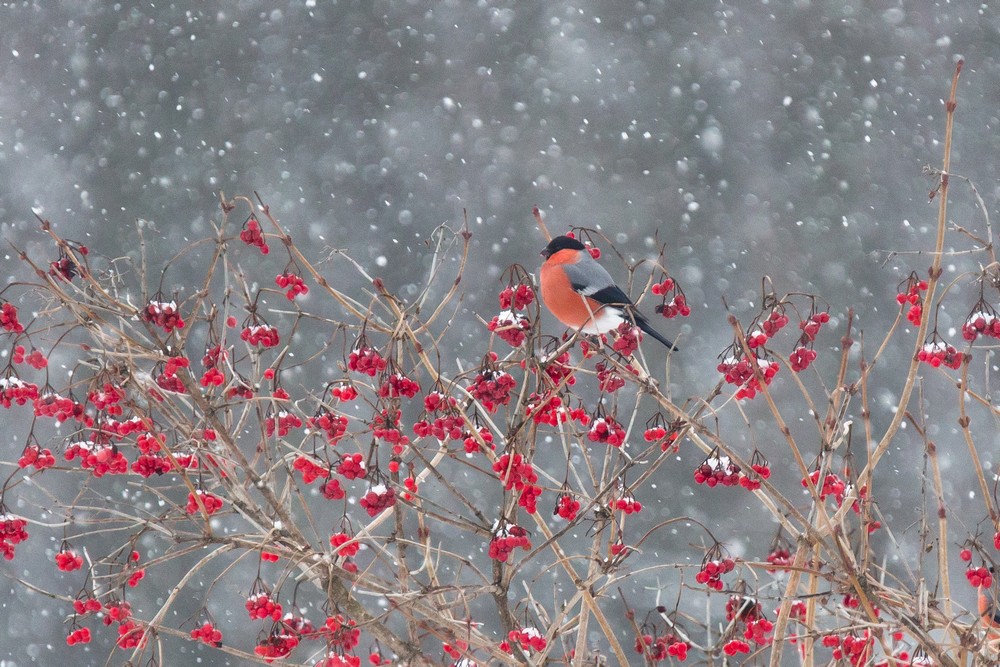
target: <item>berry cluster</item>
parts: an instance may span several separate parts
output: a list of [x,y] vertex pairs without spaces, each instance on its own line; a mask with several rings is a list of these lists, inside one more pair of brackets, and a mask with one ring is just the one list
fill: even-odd
[[336,445],[343,437],[346,433],[348,422],[347,416],[335,414],[329,411],[321,411],[313,417],[307,419],[306,424],[308,428],[318,430],[322,432],[326,438],[328,444],[332,446]]
[[339,500],[346,497],[346,493],[340,484],[339,479],[331,478],[321,486],[320,491],[323,496],[328,500]]
[[276,285],[281,289],[287,289],[286,295],[289,300],[293,300],[299,295],[303,295],[308,294],[309,289],[305,284],[301,276],[287,271],[276,276],[275,281]]
[[[860,635],[851,632],[841,639],[833,634],[823,638],[823,645],[829,647],[835,647],[832,653],[834,660],[845,660],[853,667],[860,667],[867,664],[872,654],[873,638],[867,629]],[[834,641],[828,642],[829,638]]]
[[372,431],[375,437],[393,445],[393,454],[398,456],[410,442],[409,438],[400,431],[401,411],[397,409],[382,409],[379,414],[374,417],[372,424]]
[[967,569],[965,574],[971,586],[978,587],[990,588],[993,582],[993,578],[991,573],[987,567],[971,567]]
[[155,381],[160,388],[169,391],[177,393],[185,393],[185,389],[183,383],[179,377],[177,377],[177,373],[180,368],[190,368],[190,361],[185,357],[180,356],[176,357],[169,357],[161,373],[156,376]]
[[625,357],[631,357],[637,350],[642,339],[642,333],[640,328],[632,324],[628,321],[624,321],[618,325],[617,334],[611,349]]
[[770,643],[773,638],[769,635],[773,630],[773,622],[761,616],[751,620],[747,620],[744,633],[744,637],[754,642],[759,645],[766,645]]
[[[472,432],[466,432],[463,444],[466,455],[470,456],[480,451],[480,443]],[[493,434],[485,427],[480,427],[477,432],[479,436],[483,441],[491,450],[495,450]]]
[[739,388],[735,396],[737,400],[754,398],[761,387],[757,376],[754,370],[754,364],[758,368],[765,385],[769,385],[781,366],[777,362],[761,357],[755,357],[749,358],[745,356],[738,358],[732,355],[723,357],[717,367],[718,371],[724,375],[726,382]]
[[83,627],[72,630],[67,637],[66,640],[67,645],[72,646],[79,643],[82,644],[90,643],[92,638],[90,629],[86,627]]
[[282,615],[282,605],[278,602],[272,599],[267,592],[260,592],[249,596],[245,605],[251,620],[260,620],[270,618],[275,621],[280,620]]
[[567,350],[562,353],[557,357],[545,359],[541,363],[543,369],[547,376],[552,382],[553,385],[558,386],[563,383],[567,386],[571,386],[575,384],[574,368],[571,363],[569,351]]
[[26,362],[35,369],[40,370],[48,366],[48,361],[44,355],[37,349],[33,349],[29,354],[25,355],[26,351],[22,345],[16,345],[12,354],[12,363],[17,364]]
[[8,302],[4,302],[0,308],[0,328],[12,333],[20,333],[24,330],[23,326],[18,319],[18,310],[14,305]]
[[198,489],[195,494],[189,492],[186,507],[186,513],[190,515],[200,512],[200,507],[197,499],[200,498],[207,514],[211,515],[223,507],[223,502],[221,498],[209,492]]
[[[792,562],[792,557],[790,552],[787,548],[781,547],[776,547],[770,552],[766,558],[766,561],[777,567],[788,567]],[[769,569],[768,572],[773,573],[777,571],[777,569]]]
[[244,224],[244,227],[240,234],[240,240],[247,245],[259,247],[261,254],[265,255],[269,253],[269,247],[266,242],[262,229],[258,221],[255,217],[251,216]]
[[544,424],[555,426],[571,419],[577,421],[583,425],[589,424],[590,420],[589,416],[583,408],[571,409],[564,408],[562,400],[558,395],[548,394],[543,397],[534,392],[526,400],[526,414],[531,416],[535,424]]
[[568,521],[572,521],[576,518],[581,506],[578,500],[571,493],[565,492],[558,496],[555,507],[553,511],[553,516],[558,516]]
[[132,472],[141,476],[147,479],[153,475],[161,475],[171,470],[173,466],[170,460],[163,456],[142,454],[133,462],[130,468]]
[[332,535],[330,539],[331,546],[341,557],[354,557],[358,552],[360,548],[360,543],[347,533],[343,532],[339,532]]
[[340,462],[336,470],[338,474],[349,480],[365,477],[366,469],[361,453],[355,453],[343,457]]
[[755,325],[751,326],[749,332],[746,337],[748,348],[755,349],[763,346],[781,330],[788,323],[789,319],[785,312],[784,307],[780,304],[773,308],[765,319],[761,320],[758,318]]
[[387,362],[377,350],[359,341],[359,343],[349,355],[348,364],[348,368],[353,371],[373,377],[387,367]]
[[651,287],[651,292],[655,295],[662,296],[662,302],[654,309],[665,318],[688,317],[691,312],[690,306],[687,304],[686,297],[681,289],[672,278],[666,277],[662,282],[655,284]]
[[104,411],[109,415],[122,415],[122,409],[119,404],[124,396],[124,390],[118,386],[105,382],[101,389],[96,389],[88,393],[88,399],[94,406],[96,410]]
[[[360,667],[361,661],[359,656],[348,656],[331,652],[323,656],[316,662],[314,667]],[[374,653],[369,657],[369,661],[374,665],[391,664],[391,662],[381,662],[381,658],[378,654]]]
[[256,654],[262,657],[265,661],[269,663],[275,660],[287,657],[296,648],[300,641],[298,637],[294,634],[286,632],[274,632],[264,639],[259,641],[254,650]]
[[[842,503],[844,494],[847,489],[847,484],[836,473],[828,473],[823,477],[822,484],[820,484],[820,470],[815,470],[810,473],[809,478],[813,485],[819,488],[820,500],[824,500],[828,496],[833,496],[838,505]],[[809,485],[806,479],[802,479],[802,486],[807,489]]]
[[150,300],[140,314],[140,318],[144,321],[160,327],[168,334],[174,330],[183,328],[185,324],[178,311],[177,304],[173,301],[165,302],[154,300]]
[[541,495],[542,489],[534,484],[539,479],[531,463],[524,459],[521,454],[515,453],[513,455],[504,454],[493,464],[493,470],[497,472],[506,490],[515,489],[520,492],[519,505],[525,508],[530,514],[534,514],[537,508],[537,498]]
[[39,397],[39,393],[38,386],[33,383],[27,383],[13,375],[9,377],[0,377],[0,406],[6,408],[10,408],[13,404],[22,405],[29,401],[35,402]]
[[457,661],[461,659],[462,653],[468,650],[468,643],[465,641],[460,639],[456,639],[451,642],[446,642],[442,644],[442,651],[452,659]]
[[741,469],[728,456],[721,454],[716,451],[707,457],[694,471],[694,479],[697,484],[704,484],[710,488],[720,485],[725,486],[735,486],[740,483]]
[[17,462],[20,468],[25,468],[32,465],[36,470],[41,470],[51,467],[55,465],[55,458],[49,448],[41,449],[38,445],[30,444],[26,446]]
[[821,311],[812,313],[807,319],[799,322],[799,327],[803,332],[802,337],[804,341],[814,342],[822,325],[829,322],[830,317],[829,312]]
[[755,450],[750,461],[750,467],[755,475],[749,475],[745,473],[741,473],[739,484],[749,491],[755,491],[761,487],[761,480],[769,479],[772,472],[766,459],[759,450]]
[[500,308],[503,310],[523,310],[529,306],[535,299],[535,294],[533,289],[528,284],[518,284],[516,287],[512,286],[507,286],[499,295]]
[[473,398],[481,404],[488,412],[493,413],[500,406],[507,405],[511,399],[511,393],[517,383],[513,376],[506,372],[489,369],[485,369],[477,374],[468,389]]
[[396,501],[394,489],[380,483],[370,486],[367,492],[359,501],[359,505],[372,517],[393,506]]
[[806,346],[798,345],[793,350],[789,356],[789,360],[792,370],[797,373],[807,369],[812,362],[817,358],[817,354],[814,349]]
[[912,272],[896,297],[897,303],[904,308],[908,303],[910,306],[907,312],[907,320],[916,326],[919,326],[922,315],[922,292],[928,290],[928,284],[925,280],[921,280],[914,271]]
[[598,382],[598,386],[601,391],[609,393],[614,393],[625,385],[625,380],[618,371],[613,367],[609,367],[605,362],[600,361],[595,366]]
[[360,642],[360,631],[356,626],[356,622],[352,619],[347,619],[341,614],[328,617],[320,630],[321,636],[326,640],[329,645],[348,651],[354,648]]
[[732,571],[736,565],[732,558],[724,558],[717,560],[708,560],[704,561],[701,568],[695,577],[697,583],[704,584],[713,589],[719,591],[723,590],[723,584],[721,580],[721,576]]
[[516,348],[521,346],[525,341],[527,332],[531,330],[531,322],[525,315],[516,313],[511,310],[504,310],[494,317],[487,325],[487,329],[495,334],[512,347]]
[[450,413],[456,409],[458,404],[456,399],[436,390],[428,393],[423,399],[425,411],[429,413],[441,412],[444,413]]
[[218,647],[222,647],[222,640],[223,636],[221,631],[214,625],[211,622],[207,621],[200,626],[191,631],[190,635],[192,639],[200,641],[211,646]]
[[202,387],[221,386],[225,383],[225,377],[221,370],[217,368],[211,368],[203,374],[199,381]]
[[[78,267],[66,252],[61,249],[59,258],[49,263],[49,275],[60,278],[65,281],[70,282],[77,274]],[[84,246],[82,250],[87,250]]]
[[415,381],[399,373],[395,373],[388,376],[379,388],[378,393],[380,397],[387,398],[396,398],[400,397],[413,398],[420,390],[420,385]]
[[71,398],[61,396],[55,393],[47,393],[35,399],[33,403],[35,416],[40,417],[47,417],[56,419],[60,423],[65,421],[72,417],[77,418],[83,417],[83,406],[77,403]]
[[979,302],[975,305],[962,326],[962,334],[964,339],[970,342],[974,341],[981,335],[994,338],[1000,338],[1000,317],[994,308],[980,298]]
[[99,600],[91,597],[81,599],[79,598],[73,601],[74,612],[78,615],[83,616],[91,613],[95,613],[102,610],[103,606]]
[[643,506],[640,502],[636,500],[634,496],[631,492],[625,491],[615,502],[615,508],[627,515],[640,512]]
[[599,442],[615,447],[620,447],[625,443],[626,433],[624,428],[613,418],[609,416],[598,416],[593,419],[587,434],[588,439],[592,442]]
[[740,653],[750,653],[750,644],[740,639],[732,639],[723,646],[724,653],[728,656],[734,656]]
[[240,335],[240,339],[251,345],[258,345],[267,348],[275,347],[280,343],[280,336],[276,328],[266,324],[252,324],[244,327]]
[[418,438],[433,437],[443,442],[449,440],[460,440],[465,438],[465,429],[464,422],[458,414],[448,414],[443,416],[436,417],[432,422],[422,419],[413,423],[413,432]]
[[490,558],[501,562],[506,562],[514,550],[519,547],[525,550],[531,549],[531,543],[527,536],[528,532],[524,528],[505,520],[498,520],[494,526],[493,535],[488,547],[488,554]]
[[305,455],[299,455],[293,463],[293,469],[301,472],[303,477],[304,484],[310,484],[317,479],[330,477],[330,470],[328,466],[322,465],[310,457]]
[[122,649],[134,649],[145,645],[147,639],[146,630],[144,626],[134,620],[130,619],[118,625],[119,638],[117,642],[117,646]]
[[547,644],[546,640],[538,629],[532,626],[527,626],[510,631],[508,635],[508,640],[511,645],[517,644],[524,651],[532,651],[539,652],[544,650]]
[[99,444],[83,441],[79,441],[69,444],[64,453],[64,460],[71,461],[79,457],[81,468],[89,470],[95,478],[99,478],[107,474],[125,474],[128,470],[128,462],[121,451],[114,445],[106,444]]
[[644,654],[654,662],[661,662],[672,657],[680,661],[686,660],[689,644],[680,640],[674,635],[670,633],[655,636],[648,633],[644,633],[636,638],[635,651],[640,654]]
[[83,564],[83,557],[73,550],[68,549],[64,549],[56,553],[55,557],[55,561],[58,569],[62,571],[69,572],[82,568]]
[[280,437],[286,437],[291,430],[302,427],[302,420],[296,414],[281,410],[267,418],[265,425],[265,430],[268,437],[273,436],[276,430]]
[[349,402],[355,400],[358,396],[358,392],[354,385],[347,383],[343,383],[333,387],[330,391],[331,397],[342,402]]
[[205,352],[202,358],[202,364],[205,369],[211,369],[216,368],[221,365],[224,360],[228,357],[227,351],[217,344],[215,345],[206,347]]

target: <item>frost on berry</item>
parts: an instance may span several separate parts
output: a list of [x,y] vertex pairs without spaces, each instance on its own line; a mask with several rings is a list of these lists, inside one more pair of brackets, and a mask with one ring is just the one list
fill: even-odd
[[780,368],[779,363],[766,356],[766,352],[762,352],[762,348],[755,349],[753,357],[744,355],[738,343],[734,343],[721,354],[717,370],[722,373],[726,382],[738,388],[735,395],[738,400],[754,398],[761,389],[760,379],[764,380],[764,385],[769,385]]
[[282,273],[277,275],[275,279],[276,285],[281,289],[286,291],[286,297],[290,300],[294,300],[297,296],[308,294],[309,288],[305,284],[300,274],[287,270]]
[[183,328],[186,324],[179,314],[177,302],[173,300],[169,301],[158,300],[154,298],[147,302],[140,314],[140,319],[162,329],[168,334],[177,329]]
[[598,414],[591,420],[587,435],[588,441],[606,444],[610,446],[619,448],[625,444],[626,432],[623,426],[610,416]]
[[917,358],[920,362],[925,363],[935,368],[942,366],[954,369],[958,369],[962,364],[964,357],[963,353],[959,352],[953,345],[948,344],[941,340],[935,331],[928,338],[917,354]]
[[476,400],[490,413],[495,412],[499,407],[507,405],[511,399],[513,391],[518,384],[512,375],[499,369],[491,359],[487,358],[467,388],[472,397]]
[[961,328],[963,339],[969,342],[974,342],[980,335],[995,339],[1000,339],[1000,315],[985,299],[982,294],[982,285],[979,299],[972,308]]
[[508,309],[502,311],[493,317],[487,325],[487,329],[498,336],[502,340],[512,347],[517,348],[523,344],[532,327],[531,320],[525,315]]
[[694,471],[694,479],[697,484],[703,484],[710,488],[714,488],[718,485],[727,486],[735,486],[739,484],[742,474],[741,468],[726,455],[719,452],[717,447],[710,454]]
[[374,377],[386,369],[388,363],[378,350],[369,345],[365,337],[361,335],[356,342],[354,348],[351,352],[348,359],[348,367],[351,371]]
[[528,532],[523,528],[504,519],[498,519],[494,524],[492,531],[492,537],[488,547],[488,553],[489,557],[500,562],[506,562],[517,547],[526,550],[531,549],[531,543],[527,536]]
[[508,635],[509,645],[516,645],[520,647],[522,651],[529,652],[539,652],[545,649],[547,642],[541,632],[535,626],[527,626],[510,630]]
[[359,505],[365,510],[370,517],[373,517],[396,504],[395,490],[391,487],[387,487],[384,483],[376,483],[371,485],[359,501]]
[[195,628],[190,634],[191,638],[197,640],[214,647],[221,647],[223,636],[221,631],[210,621],[205,621],[202,625]]

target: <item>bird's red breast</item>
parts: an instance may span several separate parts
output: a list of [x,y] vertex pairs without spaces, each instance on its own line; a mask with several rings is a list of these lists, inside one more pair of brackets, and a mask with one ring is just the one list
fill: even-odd
[[605,306],[599,302],[581,295],[575,291],[563,268],[566,264],[574,264],[580,260],[580,250],[565,249],[552,254],[543,264],[540,271],[540,277],[542,297],[550,312],[565,326],[575,329],[580,329],[593,322],[594,316]]

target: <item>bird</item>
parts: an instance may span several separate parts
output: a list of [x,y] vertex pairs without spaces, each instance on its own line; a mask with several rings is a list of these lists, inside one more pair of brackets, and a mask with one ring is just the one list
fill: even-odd
[[540,253],[544,260],[540,272],[540,280],[542,300],[550,312],[564,325],[585,334],[594,335],[604,334],[615,329],[623,322],[632,322],[644,332],[672,350],[677,349],[676,345],[653,328],[649,321],[636,308],[633,302],[615,282],[609,273],[591,255],[584,244],[573,237],[562,235],[553,238]]
[[988,630],[988,639],[992,642],[997,642],[1000,638],[1000,611],[989,595],[987,595],[982,586],[977,588],[977,606],[983,626]]

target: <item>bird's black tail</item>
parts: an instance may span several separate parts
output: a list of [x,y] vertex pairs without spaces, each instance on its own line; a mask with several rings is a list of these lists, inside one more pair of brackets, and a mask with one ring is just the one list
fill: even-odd
[[645,317],[636,312],[632,313],[636,325],[645,333],[656,339],[672,351],[679,351],[679,348],[671,341],[656,331]]

